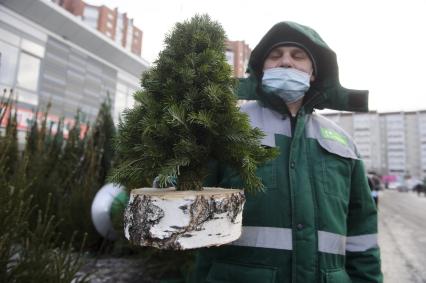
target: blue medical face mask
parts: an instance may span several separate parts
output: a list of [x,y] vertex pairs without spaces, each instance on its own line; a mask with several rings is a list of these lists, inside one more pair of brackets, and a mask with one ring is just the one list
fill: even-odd
[[282,99],[286,103],[290,103],[298,101],[303,98],[305,94],[308,90],[310,86],[310,74],[304,72],[293,68],[272,68],[264,70],[262,81],[262,88],[265,93],[269,95],[276,95]]

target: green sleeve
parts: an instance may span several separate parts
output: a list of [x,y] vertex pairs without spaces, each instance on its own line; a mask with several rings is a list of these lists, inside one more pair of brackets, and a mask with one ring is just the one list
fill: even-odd
[[376,207],[371,195],[364,166],[362,160],[357,160],[354,165],[351,178],[351,193],[349,207],[349,211],[347,223],[347,236],[346,269],[353,283],[364,283],[383,282],[383,278],[381,270],[380,251],[378,246],[377,227],[378,216]]

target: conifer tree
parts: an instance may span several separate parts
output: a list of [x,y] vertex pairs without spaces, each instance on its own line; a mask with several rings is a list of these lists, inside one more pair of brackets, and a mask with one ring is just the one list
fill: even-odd
[[98,178],[96,181],[99,186],[104,185],[108,174],[112,166],[114,159],[114,152],[112,146],[112,142],[115,137],[116,131],[111,112],[111,102],[109,94],[107,98],[101,105],[94,124],[92,128],[91,136],[90,137],[92,150],[97,153],[97,157],[99,169],[97,174]]
[[[51,203],[52,199],[50,194],[44,194],[43,205],[38,204],[34,195],[39,193],[37,184],[41,178],[41,174],[32,174],[44,172],[33,170],[41,163],[29,164],[37,158],[31,159],[25,153],[21,159],[17,152],[17,147],[9,145],[17,143],[16,136],[17,130],[16,111],[7,119],[4,111],[9,111],[13,104],[11,99],[1,99],[0,104],[0,121],[6,119],[6,129],[3,135],[0,131],[0,244],[0,282],[56,282],[60,283],[71,282],[88,282],[86,275],[76,275],[82,264],[81,253],[76,253],[72,246],[74,241],[70,235],[66,235],[66,241],[60,241],[60,235],[57,231],[59,222],[53,213]],[[10,156],[16,156],[15,164],[10,162]],[[39,140],[33,139],[33,145],[37,144]],[[81,247],[85,243],[81,243],[77,246]],[[34,157],[37,151],[32,151]],[[37,149],[36,145],[33,149]]]
[[82,158],[86,144],[87,138],[85,133],[81,139],[82,134],[81,131],[82,118],[82,114],[80,110],[78,110],[75,116],[73,125],[63,125],[69,128],[68,135],[66,138],[65,145],[60,156],[60,163],[62,165],[58,169],[58,178],[62,180],[62,184],[63,192],[64,196],[69,196],[71,192],[77,185],[76,179],[82,177],[79,175],[81,172],[80,168],[81,166]]
[[4,173],[5,178],[10,179],[14,174],[16,170],[18,161],[18,149],[17,126],[17,112],[16,105],[13,99],[13,92],[11,89],[8,95],[5,88],[2,99],[0,99],[0,109],[2,110],[0,116],[0,125],[2,125],[2,121],[6,121],[5,130],[5,135],[3,136],[0,135],[0,150],[4,155],[5,160],[7,163],[5,166],[4,170],[6,170]]
[[96,231],[91,220],[91,208],[92,202],[98,190],[105,184],[106,176],[111,167],[114,156],[112,149],[112,140],[115,134],[115,128],[111,114],[111,104],[109,98],[102,103],[98,112],[96,119],[86,137],[84,143],[84,148],[80,149],[79,142],[82,142],[79,137],[79,131],[75,127],[71,130],[69,138],[68,152],[64,156],[64,160],[76,155],[79,158],[69,164],[74,168],[69,173],[67,184],[67,194],[62,207],[66,209],[63,214],[65,221],[70,227],[64,227],[64,229],[71,228],[80,231],[88,232],[87,243],[89,247],[93,248],[97,246],[101,240],[100,236]]
[[134,97],[138,105],[125,112],[123,121],[119,126],[116,148],[122,159],[122,163],[117,167],[111,179],[130,188],[140,187],[147,180],[152,180],[158,176],[160,184],[164,186],[172,179],[177,178],[177,190],[201,190],[203,182],[209,172],[208,162],[214,160],[230,166],[238,171],[246,185],[246,189],[262,189],[261,181],[255,175],[256,166],[275,156],[276,151],[260,147],[260,140],[264,135],[259,129],[250,127],[247,115],[240,112],[236,105],[237,101],[234,92],[237,82],[232,77],[231,69],[225,58],[225,32],[218,22],[212,21],[208,15],[197,15],[188,21],[177,24],[165,40],[165,48],[160,54],[153,67],[143,75],[141,82],[142,90],[136,92]]

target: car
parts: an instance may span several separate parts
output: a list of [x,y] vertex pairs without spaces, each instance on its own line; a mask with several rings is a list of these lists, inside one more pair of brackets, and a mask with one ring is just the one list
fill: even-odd
[[393,182],[389,182],[387,188],[391,190],[405,191],[404,190],[405,186],[401,183],[403,182],[395,181]]
[[420,184],[421,185],[424,183],[420,180],[415,178],[411,178],[406,180],[405,179],[405,183],[409,190],[413,190],[414,188],[415,187]]

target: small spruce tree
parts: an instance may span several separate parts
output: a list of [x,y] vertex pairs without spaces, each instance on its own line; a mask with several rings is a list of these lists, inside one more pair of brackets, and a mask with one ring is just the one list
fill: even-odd
[[264,135],[259,129],[250,127],[247,115],[239,111],[235,94],[236,80],[232,78],[231,68],[226,61],[225,52],[225,32],[218,22],[212,21],[208,15],[196,15],[191,20],[176,24],[173,30],[165,39],[165,48],[160,54],[153,67],[143,75],[141,80],[142,90],[136,92],[134,96],[138,105],[132,109],[125,111],[123,120],[120,124],[116,147],[122,162],[115,170],[111,179],[130,188],[138,187],[157,176],[161,187],[165,186],[172,179],[177,179],[177,190],[202,190],[203,181],[209,173],[208,164],[210,160],[216,160],[237,170],[245,183],[246,189],[261,189],[263,183],[255,176],[256,166],[274,157],[277,152],[273,149],[267,149],[260,146],[260,140]]

